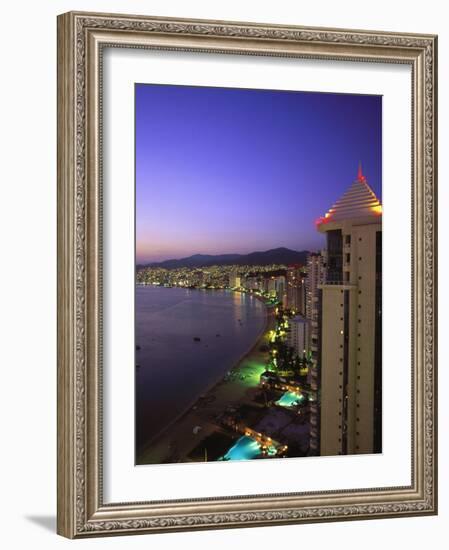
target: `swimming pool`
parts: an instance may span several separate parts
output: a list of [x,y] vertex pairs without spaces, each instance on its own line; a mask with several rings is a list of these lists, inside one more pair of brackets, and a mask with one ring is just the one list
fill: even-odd
[[284,407],[293,407],[299,404],[304,400],[304,396],[301,394],[289,391],[284,393],[281,397],[276,403],[277,404]]
[[241,436],[237,441],[220,460],[249,460],[261,456],[261,446],[253,439],[247,436]]

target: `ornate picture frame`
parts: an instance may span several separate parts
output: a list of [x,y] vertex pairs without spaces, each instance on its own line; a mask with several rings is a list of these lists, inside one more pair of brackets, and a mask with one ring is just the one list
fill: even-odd
[[[58,17],[58,524],[58,533],[68,538],[328,521],[428,515],[437,514],[437,358],[437,256],[436,215],[437,211],[437,37],[432,35],[312,28],[245,23],[70,12]],[[105,503],[103,496],[102,388],[103,372],[102,337],[103,323],[102,204],[102,55],[105,47],[131,48],[280,57],[402,64],[410,66],[412,75],[412,274],[412,358],[411,417],[412,445],[411,461],[412,483],[407,486],[366,488],[315,492],[154,501],[149,493],[147,502]]]

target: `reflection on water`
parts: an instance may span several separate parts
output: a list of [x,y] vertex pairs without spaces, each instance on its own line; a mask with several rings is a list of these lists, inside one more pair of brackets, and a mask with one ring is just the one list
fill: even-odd
[[253,344],[263,329],[265,317],[265,309],[262,303],[255,298],[247,295],[224,290],[206,291],[188,289],[145,286],[136,286],[136,437],[138,448],[181,413],[202,393],[225,374]]

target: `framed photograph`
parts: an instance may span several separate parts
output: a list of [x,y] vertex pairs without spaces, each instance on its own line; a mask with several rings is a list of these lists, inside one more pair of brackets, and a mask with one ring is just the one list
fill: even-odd
[[426,35],[70,12],[58,17],[58,533],[69,538],[435,514],[437,510],[436,367],[436,143],[437,37]]

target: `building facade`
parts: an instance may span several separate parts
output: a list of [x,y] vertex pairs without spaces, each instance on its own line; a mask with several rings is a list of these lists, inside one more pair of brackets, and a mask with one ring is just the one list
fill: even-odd
[[309,348],[309,322],[302,315],[297,315],[289,320],[289,330],[287,338],[287,344],[294,349],[297,355],[301,358],[308,354]]
[[232,288],[240,288],[242,285],[242,277],[240,273],[236,271],[232,271],[229,275],[229,287]]
[[296,312],[300,315],[305,316],[306,310],[306,274],[302,267],[293,266],[286,269],[286,307]]
[[305,312],[310,326],[309,337],[309,342],[310,356],[311,360],[308,372],[308,382],[310,390],[310,454],[315,455],[319,454],[320,444],[320,412],[319,408],[320,392],[320,363],[319,359],[320,319],[321,312],[320,305],[320,299],[321,293],[320,286],[325,282],[326,264],[326,259],[327,255],[325,250],[318,253],[312,253],[308,255],[307,261],[306,295]]
[[254,276],[250,276],[246,277],[245,282],[245,288],[248,290],[263,291],[264,286],[263,283],[263,278],[256,276],[252,275]]
[[317,304],[318,287],[324,282],[326,262],[325,262],[326,252],[322,250],[321,252],[308,254],[307,261],[306,295],[305,314],[309,321],[317,317]]
[[382,452],[381,344],[382,275],[382,207],[359,168],[358,177],[341,198],[317,223],[317,229],[327,236],[327,258],[326,281],[319,286],[320,292],[318,299],[320,312],[318,357],[320,374],[319,411],[319,455],[352,454]]
[[284,303],[285,289],[286,289],[285,280],[285,275],[279,275],[277,276],[271,276],[265,279],[265,291],[270,294],[273,298],[276,298],[279,302]]

